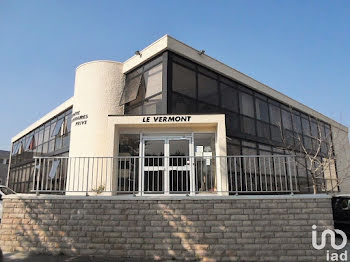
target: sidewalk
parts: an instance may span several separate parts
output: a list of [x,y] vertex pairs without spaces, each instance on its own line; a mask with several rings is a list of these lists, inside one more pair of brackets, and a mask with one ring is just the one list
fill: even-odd
[[17,252],[15,253],[4,253],[2,257],[0,256],[0,262],[146,262],[143,258],[142,260],[138,259],[133,259],[113,258],[104,257],[84,256],[76,256],[72,257],[68,256],[62,256],[40,255],[33,255],[26,253]]

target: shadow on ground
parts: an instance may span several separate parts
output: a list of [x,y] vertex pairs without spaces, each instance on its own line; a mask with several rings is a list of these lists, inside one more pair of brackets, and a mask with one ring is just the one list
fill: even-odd
[[[38,255],[27,253],[15,252],[17,253],[4,253],[3,255],[0,248],[0,262],[143,262],[147,260],[141,259],[127,259],[102,257],[88,256],[66,256]],[[153,260],[149,260],[150,262]]]

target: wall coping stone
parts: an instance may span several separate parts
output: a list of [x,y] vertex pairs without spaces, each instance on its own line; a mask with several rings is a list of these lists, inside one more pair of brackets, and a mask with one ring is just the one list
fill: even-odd
[[42,194],[38,196],[30,194],[17,194],[11,195],[3,196],[3,199],[13,199],[48,200],[52,199],[59,200],[129,200],[127,201],[134,200],[136,201],[141,200],[199,200],[242,200],[246,199],[255,200],[275,200],[284,199],[288,200],[297,199],[330,199],[333,197],[331,195],[323,194],[306,194],[284,195],[255,195],[221,196],[210,196],[206,195],[200,196],[133,196],[129,195],[107,196],[78,196],[56,195],[48,195]]

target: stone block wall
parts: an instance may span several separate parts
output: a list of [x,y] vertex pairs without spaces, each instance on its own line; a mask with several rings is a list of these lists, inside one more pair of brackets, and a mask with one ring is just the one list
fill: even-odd
[[4,252],[23,251],[42,253],[127,257],[161,260],[232,261],[325,261],[326,250],[315,250],[311,244],[311,225],[316,224],[320,230],[333,227],[331,199],[327,197],[319,198],[290,196],[275,198],[263,198],[247,199],[239,197],[225,197],[214,199],[188,198],[169,200],[138,198],[95,197],[77,198],[63,196],[49,197],[40,196],[22,197],[4,199],[4,211],[0,231],[0,247]]

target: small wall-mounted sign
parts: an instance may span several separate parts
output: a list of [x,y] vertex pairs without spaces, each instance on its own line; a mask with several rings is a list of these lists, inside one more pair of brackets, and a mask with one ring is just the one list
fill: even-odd
[[87,124],[88,114],[80,115],[80,111],[77,111],[72,114],[72,125],[74,122],[76,127],[77,126],[86,125]]
[[143,117],[142,122],[146,123],[155,122],[157,123],[162,122],[168,122],[166,123],[173,122],[190,122],[191,120],[191,116],[146,116],[148,117]]

